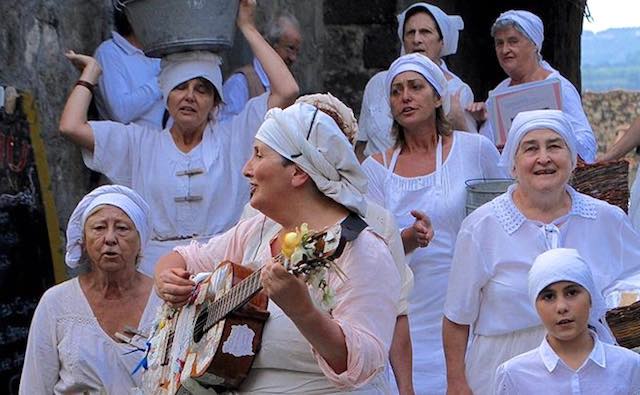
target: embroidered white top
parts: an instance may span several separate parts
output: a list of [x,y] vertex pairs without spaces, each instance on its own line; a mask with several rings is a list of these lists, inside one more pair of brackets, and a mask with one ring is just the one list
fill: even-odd
[[[364,91],[358,126],[359,131],[357,138],[358,141],[366,141],[367,145],[364,152],[366,156],[379,152],[383,152],[392,146],[394,142],[391,135],[391,129],[393,121],[388,99],[390,94],[385,85],[386,76],[388,71],[384,70],[374,75],[367,84]],[[460,93],[460,105],[463,110],[473,102],[474,97],[470,87],[454,74],[449,71],[442,62],[441,67],[454,78],[447,81],[448,94],[452,95],[459,91]],[[465,111],[465,120],[468,125],[473,125],[474,127],[471,131],[475,131],[475,123],[467,118],[472,116]]]
[[100,114],[103,119],[126,123],[134,122],[144,125],[160,128],[165,108],[162,100],[162,94],[158,84],[157,77],[160,70],[160,59],[146,57],[142,51],[135,47],[117,32],[112,32],[112,39],[104,42],[96,49],[95,56],[103,71],[97,85],[96,105]]
[[[139,362],[144,356],[144,352],[129,352],[135,349],[131,346],[118,343],[108,336],[100,326],[84,294],[77,277],[48,289],[38,304],[31,324],[22,374],[19,393],[23,395],[77,394],[84,393],[129,394],[132,389],[140,385],[142,370],[132,373]],[[144,312],[140,320],[139,329],[142,333],[149,332],[161,301],[152,289]],[[144,339],[135,336],[134,341],[139,348],[144,348]]]
[[594,347],[590,354],[581,367],[574,371],[561,360],[549,344],[546,337],[538,348],[515,357],[499,366],[496,372],[496,382],[495,387],[497,395],[536,395],[542,393],[550,395],[556,394],[561,395],[570,394],[574,395],[587,394],[627,395],[640,393],[640,355],[630,350],[620,347],[601,342],[593,331]]
[[593,274],[596,288],[606,294],[616,288],[617,282],[637,274],[640,270],[640,236],[632,227],[625,213],[617,207],[578,192],[567,186],[572,202],[570,212],[548,224],[527,219],[514,204],[512,194],[516,185],[512,185],[507,192],[477,209],[463,221],[456,243],[444,310],[446,317],[459,324],[473,324],[474,333],[487,336],[503,334],[540,325],[540,321],[529,299],[527,292],[527,274],[536,256],[551,248],[563,247],[576,249],[589,264]]
[[[225,103],[220,112],[220,119],[224,119],[240,113],[244,108],[250,98],[248,84],[246,77],[241,73],[234,73],[223,83],[223,94],[225,101]],[[270,90],[270,83],[266,73],[263,67],[257,58],[254,57],[252,64],[255,71],[260,81],[266,90]]]

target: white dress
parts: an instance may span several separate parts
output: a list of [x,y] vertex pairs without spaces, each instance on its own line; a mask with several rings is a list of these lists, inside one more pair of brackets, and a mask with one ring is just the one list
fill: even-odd
[[[79,394],[127,394],[140,385],[143,369],[138,370],[134,376],[133,371],[144,356],[144,351],[133,351],[133,347],[115,341],[103,331],[93,313],[76,277],[53,287],[45,292],[36,309],[30,328],[19,393],[24,395]],[[152,290],[138,327],[142,333],[149,332],[161,301]],[[136,336],[134,340],[137,346],[144,349],[144,339]]]
[[640,394],[640,355],[630,350],[602,342],[598,338],[596,334],[592,332],[594,340],[594,347],[582,366],[575,370],[568,367],[559,357],[551,347],[545,337],[539,347],[511,359],[500,366],[496,373],[496,395],[536,395],[542,393],[549,395],[587,395],[596,394],[619,395]]
[[[410,210],[423,210],[430,218],[436,235],[428,247],[418,249],[411,255],[409,264],[414,274],[414,287],[409,299],[409,315],[410,329],[413,346],[413,373],[414,387],[418,394],[431,394],[444,393],[446,389],[444,358],[441,335],[442,312],[455,240],[461,223],[465,215],[466,194],[465,181],[469,179],[503,177],[503,171],[497,165],[499,155],[495,147],[485,138],[480,135],[454,131],[451,150],[445,161],[437,160],[436,172],[424,176],[407,178],[392,173],[399,153],[395,151],[388,169],[370,157],[363,163],[363,168],[369,179],[369,198],[391,211],[401,229],[411,226],[415,220],[410,214]],[[441,147],[439,143],[439,155],[441,159]]]
[[[543,67],[547,70],[551,72],[545,79],[557,79],[561,82],[562,102],[562,110],[568,117],[573,127],[578,144],[577,150],[580,157],[588,163],[595,162],[597,150],[597,146],[596,139],[583,108],[580,96],[573,84],[545,62],[543,62]],[[482,125],[479,132],[488,138],[492,141],[497,141],[494,131],[489,120]],[[492,92],[499,93],[510,86],[512,80],[508,78],[500,82]],[[490,102],[486,103],[490,106]]]
[[214,235],[225,231],[236,223],[249,196],[248,183],[242,173],[242,168],[250,156],[254,137],[267,109],[268,92],[251,100],[239,115],[216,123],[210,122],[204,132],[202,142],[188,153],[181,152],[176,146],[168,128],[162,131],[133,124],[128,125],[112,122],[90,122],[95,138],[94,153],[83,149],[83,159],[88,168],[105,174],[114,183],[130,187],[141,195],[150,205],[153,229],[151,240],[147,245],[139,269],[146,274],[153,275],[153,269],[158,258],[172,250],[175,246],[188,243],[192,238],[205,241]]
[[631,200],[628,214],[633,225],[638,232],[640,232],[640,171],[637,171],[634,183],[633,183],[631,191]]
[[456,243],[444,310],[446,317],[455,323],[472,326],[474,338],[466,356],[467,379],[475,394],[489,394],[494,381],[494,372],[501,363],[518,354],[532,349],[539,345],[543,333],[540,320],[531,304],[527,291],[527,274],[534,260],[541,252],[557,247],[575,248],[590,266],[596,287],[606,295],[618,287],[626,287],[625,280],[640,273],[640,235],[634,230],[623,211],[619,208],[566,187],[572,201],[570,212],[548,224],[527,219],[517,208],[512,199],[514,184],[508,191],[471,213],[462,224]]
[[[367,142],[364,154],[368,156],[378,152],[383,152],[393,146],[394,142],[391,135],[391,129],[393,122],[389,102],[389,97],[390,93],[388,89],[385,85],[385,81],[388,71],[384,70],[374,75],[369,81],[365,87],[358,125],[359,130],[357,140]],[[463,110],[474,101],[474,97],[471,88],[458,77],[446,69],[443,62],[441,66],[454,78],[448,80],[447,85],[448,94],[453,94],[460,91],[460,105]],[[473,121],[471,115],[465,111],[465,119],[468,125],[473,125],[474,128],[469,130],[475,131],[475,121]]]

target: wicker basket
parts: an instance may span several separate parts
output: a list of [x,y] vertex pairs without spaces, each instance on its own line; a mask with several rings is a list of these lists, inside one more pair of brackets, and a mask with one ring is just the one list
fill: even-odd
[[627,348],[633,348],[640,347],[640,301],[627,306],[616,308],[608,311],[606,317],[608,324],[617,340],[620,345]]
[[574,187],[577,191],[608,202],[621,208],[626,212],[628,211],[629,191],[628,177],[629,171],[629,163],[624,159],[622,160],[589,164],[579,163],[574,171],[569,183]]

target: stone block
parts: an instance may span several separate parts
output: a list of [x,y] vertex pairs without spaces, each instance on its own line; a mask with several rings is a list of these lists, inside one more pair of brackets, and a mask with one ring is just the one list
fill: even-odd
[[362,99],[362,95],[364,88],[370,77],[370,73],[358,70],[342,70],[338,71],[329,71],[324,74],[324,84],[326,91],[331,93],[342,101],[353,110],[355,114],[359,114]]
[[362,52],[363,56],[364,68],[370,68],[383,69],[388,67],[399,54],[400,49],[400,45],[394,25],[384,25],[371,28],[365,35]]
[[355,24],[359,25],[366,24],[392,24],[395,19],[396,7],[395,1],[383,0],[324,0],[324,23],[328,25],[346,25]]

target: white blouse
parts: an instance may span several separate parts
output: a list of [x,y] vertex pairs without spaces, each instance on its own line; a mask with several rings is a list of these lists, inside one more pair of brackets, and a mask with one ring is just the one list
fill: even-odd
[[[133,347],[115,341],[104,332],[93,313],[76,277],[53,287],[45,292],[36,309],[30,328],[19,393],[26,395],[74,394],[85,393],[128,394],[141,383],[142,368],[134,374],[131,374],[144,356],[144,351],[135,352]],[[152,290],[138,328],[141,333],[149,332],[161,301]],[[137,346],[144,349],[144,339],[135,336],[134,341]]]
[[242,173],[242,168],[250,157],[255,134],[266,113],[269,93],[251,99],[241,114],[221,121],[212,121],[207,125],[201,142],[187,154],[177,148],[168,128],[161,131],[133,124],[127,125],[108,121],[90,122],[95,138],[94,153],[83,150],[84,163],[91,169],[103,173],[114,183],[130,187],[141,195],[150,206],[153,226],[151,239],[139,268],[145,273],[153,275],[153,267],[157,258],[170,251],[176,244],[175,239],[183,243],[194,237],[206,240],[213,235],[226,231],[237,222],[249,197],[248,183]]
[[577,192],[570,187],[566,188],[571,197],[572,205],[569,213],[548,224],[527,219],[514,204],[512,194],[516,185],[512,185],[507,192],[474,211],[462,224],[456,243],[444,310],[446,317],[458,324],[473,325],[474,333],[487,336],[503,334],[540,325],[540,321],[529,299],[527,292],[527,274],[536,256],[548,249],[562,247],[577,249],[590,266],[596,286],[605,296],[617,286],[617,281],[626,279],[640,272],[640,236],[632,227],[625,213],[620,209],[605,202]]
[[528,352],[515,357],[501,365],[496,372],[496,395],[535,395],[543,393],[550,395],[556,394],[561,395],[599,394],[616,395],[640,394],[640,355],[630,350],[601,342],[593,332],[595,345],[592,351],[581,367],[576,370],[569,368],[558,356],[545,338],[539,347]]

